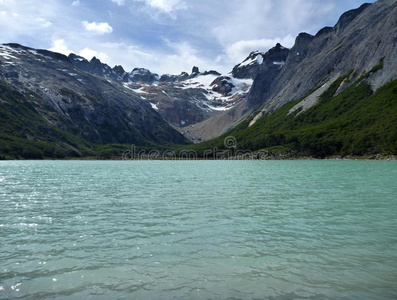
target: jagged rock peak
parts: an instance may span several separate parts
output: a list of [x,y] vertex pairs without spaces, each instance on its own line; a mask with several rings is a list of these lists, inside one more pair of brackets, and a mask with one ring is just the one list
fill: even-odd
[[88,62],[84,57],[77,55],[73,53],[70,53],[68,57],[69,57],[70,60],[87,61]]
[[300,58],[306,57],[309,46],[312,42],[315,37],[314,36],[304,32],[301,32],[297,37],[294,45],[291,49],[291,53]]
[[97,63],[101,63],[101,61],[94,56],[90,61],[90,62]]
[[283,46],[279,43],[277,43],[276,46],[270,49],[269,50],[267,53],[263,54],[264,57],[271,55],[277,54],[285,52],[288,52],[289,50],[289,49]]
[[115,65],[117,66],[114,66],[112,70],[117,73],[120,74],[126,73],[125,72],[124,68],[120,65]]
[[283,46],[279,43],[278,43],[266,53],[258,51],[254,51],[250,53],[248,57],[241,63],[237,65],[233,68],[232,73],[233,77],[241,79],[246,78],[246,79],[250,78],[253,79],[258,73],[262,65],[267,65],[281,67],[285,64],[286,59],[289,52],[289,49]]
[[199,70],[199,68],[195,66],[192,68],[192,74],[200,73]]
[[151,73],[148,69],[142,68],[134,68],[128,75],[128,80],[126,81],[135,82],[139,82],[152,83],[155,81],[159,80],[159,76],[157,74],[153,73]]

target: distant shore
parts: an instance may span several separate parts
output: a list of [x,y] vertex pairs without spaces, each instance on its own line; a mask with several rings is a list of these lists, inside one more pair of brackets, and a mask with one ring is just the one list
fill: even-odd
[[75,161],[212,161],[216,160],[235,161],[261,161],[268,160],[266,161],[289,160],[341,160],[350,161],[354,160],[369,161],[397,161],[397,156],[393,155],[387,155],[380,154],[376,155],[356,156],[333,156],[322,158],[318,158],[310,156],[299,156],[277,155],[269,155],[263,159],[259,159],[247,157],[243,158],[232,157],[223,159],[205,158],[200,157],[194,158],[166,157],[142,157],[130,158],[126,159],[121,156],[101,157],[96,156],[80,157],[54,158],[28,159],[21,158],[21,159],[14,158],[8,159],[4,159],[0,160],[1,161],[36,160],[38,161],[43,160]]

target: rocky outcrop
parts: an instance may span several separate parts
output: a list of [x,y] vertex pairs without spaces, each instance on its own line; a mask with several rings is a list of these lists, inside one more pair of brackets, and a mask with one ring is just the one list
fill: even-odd
[[241,63],[237,65],[233,68],[232,73],[233,77],[238,78],[254,78],[258,72],[263,61],[264,52],[255,51],[250,53],[248,57]]
[[192,68],[192,71],[190,75],[189,75],[187,79],[189,79],[194,78],[200,74],[199,68],[195,66]]
[[176,75],[164,74],[160,77],[159,81],[162,82],[180,82],[185,80],[188,79],[189,75],[188,73],[184,72],[183,71],[180,75]]
[[263,99],[267,97],[271,93],[274,84],[278,79],[286,63],[290,50],[284,47],[280,44],[278,44],[262,56],[263,60],[255,76],[255,79],[248,95],[247,102],[247,106],[251,109],[257,109],[262,103]]
[[84,71],[98,76],[122,81],[127,74],[121,66],[116,66],[112,68],[106,64],[102,63],[98,58],[94,57],[89,61],[82,57],[72,53],[68,57],[70,62],[77,68]]
[[228,96],[231,92],[234,87],[233,83],[230,82],[231,78],[232,77],[226,76],[218,76],[211,84],[213,92],[214,91],[219,93],[223,96]]
[[123,80],[123,81],[128,82],[141,82],[151,84],[156,81],[160,79],[158,75],[150,72],[148,69],[142,68],[135,68],[129,73],[124,75]]

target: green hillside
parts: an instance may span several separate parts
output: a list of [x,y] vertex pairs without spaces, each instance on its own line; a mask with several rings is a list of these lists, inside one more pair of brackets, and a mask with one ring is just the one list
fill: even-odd
[[[27,91],[23,94],[11,88],[7,83],[0,81],[0,159],[32,159],[86,157],[90,156],[99,158],[120,157],[124,151],[130,149],[131,144],[98,144],[92,143],[77,135],[67,131],[62,130],[53,125],[39,114],[39,109],[34,103],[33,99],[40,100],[40,96],[31,91]],[[155,144],[137,135],[139,142],[136,146],[138,151],[142,149],[163,149],[176,146],[172,144]]]
[[264,149],[271,154],[280,154],[290,156],[311,156],[321,158],[336,155],[346,156],[350,155],[359,156],[377,154],[391,155],[397,153],[397,80],[392,81],[373,93],[370,86],[365,80],[366,74],[338,95],[335,94],[342,81],[346,81],[350,74],[338,79],[321,95],[318,104],[301,113],[297,111],[288,115],[290,109],[305,98],[290,102],[272,114],[265,115],[252,126],[248,127],[251,117],[219,138],[189,147],[202,155],[206,149],[225,149],[224,142],[225,137],[232,136],[237,140],[237,147],[233,150],[248,150],[255,151]]

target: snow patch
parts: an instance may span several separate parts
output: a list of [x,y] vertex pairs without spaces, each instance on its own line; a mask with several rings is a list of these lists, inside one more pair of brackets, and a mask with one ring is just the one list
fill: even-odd
[[207,75],[199,75],[196,77],[186,80],[182,82],[185,85],[181,88],[185,89],[194,88],[202,88],[207,90],[211,89],[211,84],[218,76],[211,74]]
[[257,63],[257,61],[256,57],[252,59],[249,59],[239,64],[239,67],[247,66],[252,64]]
[[28,52],[35,55],[48,59],[52,59],[51,57],[47,56],[44,55],[39,53],[35,50],[29,49]]
[[252,58],[248,59],[244,61],[238,65],[238,68],[245,66],[246,66],[257,63],[258,64],[262,64],[263,60],[263,57],[261,52],[255,53],[255,56]]
[[19,59],[10,53],[21,53],[8,46],[0,45],[0,56],[1,56],[5,59]]
[[143,87],[142,87],[138,89],[134,89],[130,87],[129,87],[127,83],[123,83],[123,85],[125,88],[130,90],[136,93],[141,94],[149,94],[149,93],[143,90],[142,91]]
[[158,108],[156,104],[150,102],[152,108],[156,110],[158,110]]
[[212,110],[217,111],[225,111],[230,109],[233,107],[222,107],[224,106],[220,107],[214,106],[207,103],[203,103]]
[[16,57],[8,53],[0,53],[0,56],[4,57],[6,59],[18,59]]

